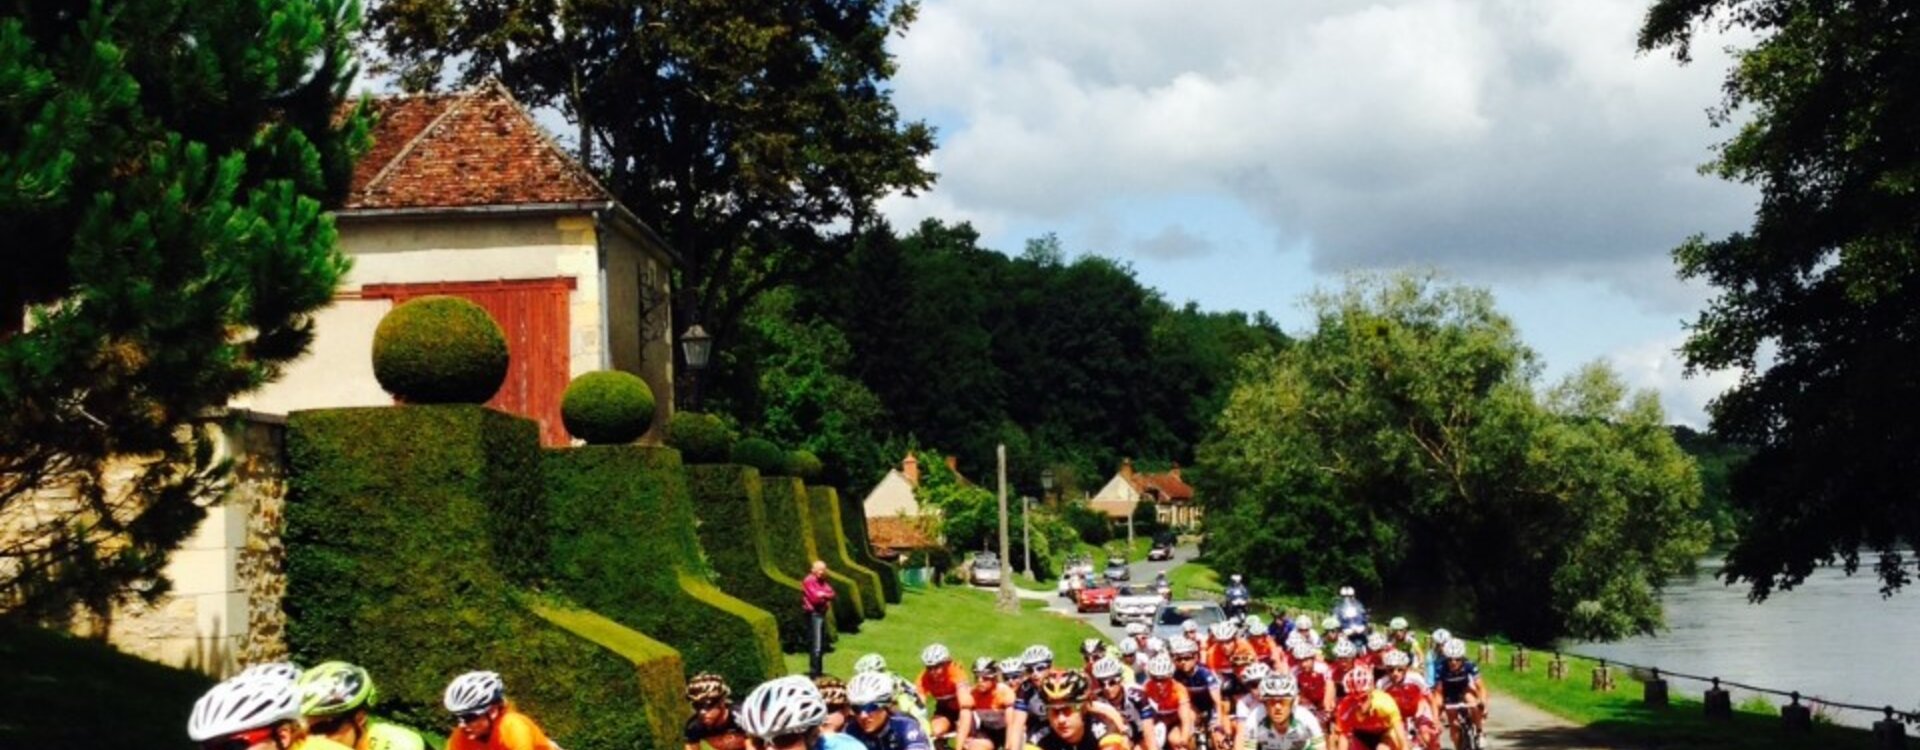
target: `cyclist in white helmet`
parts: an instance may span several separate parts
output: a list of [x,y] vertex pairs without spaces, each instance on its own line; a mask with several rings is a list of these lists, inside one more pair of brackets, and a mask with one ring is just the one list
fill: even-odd
[[196,702],[188,722],[188,737],[207,750],[351,750],[329,738],[310,735],[301,720],[299,694],[295,683],[281,676],[243,673],[214,686]]
[[932,704],[928,719],[929,734],[937,740],[952,734],[955,745],[964,747],[972,735],[974,705],[971,688],[964,670],[953,660],[950,652],[944,645],[935,643],[926,647],[920,655],[924,668],[917,681],[919,692]]
[[1039,677],[1052,670],[1054,655],[1049,647],[1039,644],[1027,647],[1019,658],[1028,676],[1016,687],[1016,700],[1014,706],[1008,710],[1005,746],[1009,750],[1024,750],[1028,743],[1030,733],[1038,733],[1039,726],[1029,726],[1033,716],[1044,716],[1044,703],[1039,696]]
[[1302,641],[1292,648],[1293,665],[1292,674],[1295,678],[1300,702],[1324,724],[1331,716],[1336,704],[1337,682],[1331,667],[1325,662],[1317,646]]
[[1321,724],[1312,713],[1299,704],[1297,683],[1292,676],[1282,673],[1268,676],[1257,685],[1253,694],[1260,706],[1244,717],[1234,748],[1238,750],[1323,750],[1326,746],[1326,737]]
[[1171,655],[1165,652],[1154,655],[1147,665],[1148,680],[1141,689],[1154,713],[1154,738],[1161,747],[1183,750],[1193,747],[1197,717],[1192,706],[1188,689],[1175,675],[1176,667]]
[[1107,657],[1095,662],[1088,670],[1091,678],[1092,702],[1090,708],[1111,717],[1110,725],[1119,727],[1127,734],[1131,745],[1144,750],[1158,750],[1159,736],[1151,731],[1155,718],[1155,713],[1144,692],[1129,679],[1123,663],[1116,658]]
[[922,724],[914,717],[895,713],[895,683],[887,673],[864,672],[856,675],[848,681],[847,690],[855,721],[848,725],[846,734],[859,742],[868,750],[931,750],[931,743]]
[[794,675],[768,681],[755,688],[739,706],[739,723],[746,732],[759,740],[759,750],[864,750],[861,743],[844,733],[822,733],[821,726],[829,712],[822,694],[813,682],[804,676]]
[[476,671],[457,676],[446,688],[442,704],[456,718],[457,728],[448,738],[445,750],[559,750],[557,746],[532,719],[519,711],[506,699],[503,680],[496,672]]

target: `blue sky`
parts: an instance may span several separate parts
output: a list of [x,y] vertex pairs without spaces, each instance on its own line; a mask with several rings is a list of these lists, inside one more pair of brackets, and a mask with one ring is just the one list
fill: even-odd
[[902,113],[940,127],[940,149],[930,160],[941,181],[919,199],[889,198],[882,209],[902,227],[927,216],[972,221],[993,247],[1016,252],[1029,237],[1056,232],[1069,250],[1122,258],[1169,298],[1213,309],[1265,310],[1293,331],[1306,325],[1301,296],[1352,271],[1418,267],[1490,288],[1544,362],[1549,381],[1593,360],[1608,360],[1635,386],[1659,391],[1673,421],[1701,425],[1706,402],[1735,379],[1733,372],[1686,379],[1673,352],[1709,291],[1676,280],[1667,253],[1691,233],[1721,234],[1744,226],[1752,216],[1752,192],[1696,172],[1727,133],[1710,128],[1705,111],[1716,103],[1729,40],[1707,36],[1691,66],[1633,50],[1645,0],[1345,0],[1147,2],[1131,0],[928,0],[913,28],[892,42],[900,67],[894,90]]

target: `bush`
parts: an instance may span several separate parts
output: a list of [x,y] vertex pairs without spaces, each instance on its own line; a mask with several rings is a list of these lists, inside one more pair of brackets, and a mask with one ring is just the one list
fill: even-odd
[[624,625],[661,640],[681,651],[690,672],[717,672],[742,689],[783,673],[776,620],[769,612],[722,592],[710,580],[711,571],[700,547],[679,454],[671,449],[623,445],[548,449],[543,464],[552,526],[552,582],[572,599]]
[[878,575],[886,602],[890,604],[899,604],[904,600],[896,566],[875,557],[867,534],[866,519],[860,500],[848,495],[838,497],[840,508],[839,521],[848,544],[848,552],[855,561]]
[[645,433],[652,423],[655,407],[655,398],[649,385],[638,376],[622,371],[602,371],[584,374],[574,379],[565,390],[562,406],[562,420],[569,433],[590,444],[603,445],[631,443]]
[[459,297],[433,295],[417,298],[399,305],[385,315],[376,329],[371,356],[376,379],[384,389],[402,401],[411,404],[487,403],[499,389],[507,372],[509,355],[505,337],[499,326],[481,306]]
[[1087,503],[1075,500],[1065,503],[1062,507],[1062,517],[1086,543],[1097,546],[1105,543],[1113,538],[1112,521],[1106,514],[1092,508]]
[[839,500],[837,490],[831,487],[806,487],[806,497],[816,548],[832,570],[843,573],[858,585],[858,603],[865,619],[880,619],[885,617],[885,604],[883,590],[879,575],[857,562],[848,554],[846,541],[839,517]]
[[669,747],[674,741],[684,675],[678,653],[637,633],[607,622],[583,631],[578,622],[598,622],[562,600],[525,594],[513,581],[535,579],[545,566],[547,523],[543,510],[538,429],[533,422],[473,405],[341,409],[295,412],[288,425],[289,491],[285,513],[287,638],[294,658],[303,663],[349,658],[378,676],[383,708],[405,723],[429,728],[447,725],[440,694],[451,677],[477,667],[499,671],[512,694],[562,743],[578,747]]
[[808,481],[818,478],[824,470],[824,465],[821,459],[813,452],[803,449],[796,449],[788,453],[785,469],[782,473]]
[[730,457],[732,463],[748,466],[758,469],[763,476],[786,476],[787,464],[787,453],[773,442],[760,438],[746,438],[733,445]]
[[697,412],[681,411],[674,414],[668,423],[666,441],[669,446],[679,450],[687,463],[708,464],[726,463],[730,457],[733,446],[733,438],[726,426],[717,416]]
[[[689,465],[684,469],[692,496],[697,532],[720,588],[773,614],[778,623],[783,650],[794,653],[806,651],[808,640],[806,617],[801,609],[800,579],[783,573],[773,562],[769,537],[793,534],[789,528],[771,529],[764,504],[761,479],[756,469],[729,464]],[[828,620],[830,635],[835,631],[833,620]]]
[[[769,536],[772,559],[778,569],[796,579],[804,578],[810,571],[812,561],[823,558],[815,543],[805,485],[796,478],[780,476],[764,476],[762,484],[762,494],[770,529],[781,530]],[[845,573],[830,566],[828,577],[839,596],[832,610],[837,627],[844,632],[857,632],[864,617],[859,601],[858,583]]]

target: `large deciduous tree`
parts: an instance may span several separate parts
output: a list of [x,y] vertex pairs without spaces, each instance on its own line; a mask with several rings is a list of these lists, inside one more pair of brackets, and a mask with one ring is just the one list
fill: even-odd
[[497,76],[524,102],[556,108],[576,125],[580,154],[626,205],[655,228],[682,257],[675,307],[676,332],[700,321],[724,349],[744,311],[760,293],[796,280],[848,251],[852,242],[835,228],[867,225],[875,199],[891,191],[924,189],[933,178],[919,163],[933,148],[932,130],[920,122],[902,122],[885,85],[896,69],[884,43],[912,21],[917,5],[896,0],[537,0],[473,3],[452,0],[380,0],[370,9],[368,29],[405,87],[418,90],[441,84],[453,64],[466,84]]
[[1851,573],[1867,554],[1889,592],[1910,581],[1904,552],[1920,541],[1920,382],[1913,365],[1920,357],[1920,97],[1920,14],[1907,2],[1803,0],[1657,0],[1650,9],[1639,39],[1641,50],[1671,49],[1686,62],[1695,30],[1710,23],[1741,29],[1757,38],[1728,74],[1715,123],[1741,123],[1707,168],[1724,178],[1757,186],[1761,200],[1751,229],[1721,239],[1693,238],[1674,252],[1683,277],[1710,282],[1717,294],[1693,325],[1682,354],[1695,369],[1741,368],[1745,376],[1710,407],[1717,434],[1757,451],[1733,477],[1733,496],[1742,509],[1740,534],[1722,575],[1750,583],[1754,599],[1801,582],[1816,566],[1840,560]]
[[[326,304],[346,265],[324,207],[344,194],[367,127],[362,114],[335,115],[353,75],[351,34],[359,9],[348,0],[123,0],[15,2],[0,20],[0,238],[0,448],[0,612],[23,617],[66,615],[77,604],[101,611],[139,582],[155,582],[166,557],[203,514],[199,506],[219,490],[221,474],[193,420],[273,376],[310,341],[310,312]],[[138,585],[148,595],[165,591],[165,585]]]
[[1661,620],[1656,592],[1667,576],[1685,569],[1705,547],[1705,527],[1691,516],[1701,494],[1693,464],[1672,440],[1652,394],[1629,395],[1617,378],[1600,366],[1588,367],[1544,394],[1534,392],[1535,359],[1486,292],[1411,276],[1356,278],[1345,290],[1312,296],[1317,325],[1310,334],[1252,366],[1243,376],[1200,451],[1197,492],[1206,504],[1207,549],[1219,565],[1281,590],[1329,590],[1340,585],[1410,587],[1452,592],[1458,608],[1478,626],[1536,643],[1561,634],[1604,639],[1653,630]]

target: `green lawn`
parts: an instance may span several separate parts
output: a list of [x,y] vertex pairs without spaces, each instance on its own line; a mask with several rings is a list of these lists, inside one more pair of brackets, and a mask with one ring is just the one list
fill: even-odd
[[[1044,603],[1024,600],[1022,613],[1011,617],[995,610],[992,591],[959,587],[940,587],[905,591],[903,603],[889,607],[886,619],[864,623],[860,633],[843,636],[826,659],[826,672],[843,677],[850,675],[852,663],[866,653],[881,653],[891,669],[912,679],[921,669],[919,654],[926,645],[937,642],[947,646],[956,659],[969,666],[977,656],[988,655],[1001,659],[1017,655],[1030,644],[1041,643],[1050,647],[1062,664],[1075,665],[1080,642],[1099,633],[1080,621],[1043,611]],[[807,654],[787,655],[787,667],[792,673],[806,673]]]
[[1196,586],[1211,592],[1219,592],[1224,589],[1218,573],[1203,563],[1195,562],[1187,562],[1174,567],[1168,575],[1172,599],[1192,599],[1191,589]]
[[[1608,738],[1628,741],[1636,746],[1738,750],[1785,750],[1789,748],[1872,748],[1872,736],[1866,731],[1821,723],[1818,715],[1811,735],[1784,735],[1777,706],[1764,709],[1753,702],[1741,703],[1737,696],[1733,720],[1707,720],[1700,700],[1674,695],[1667,708],[1653,708],[1643,704],[1643,685],[1621,670],[1615,669],[1616,691],[1599,693],[1590,688],[1594,662],[1568,656],[1566,680],[1549,680],[1546,674],[1550,653],[1533,652],[1531,668],[1525,672],[1511,671],[1509,647],[1501,645],[1494,664],[1482,664],[1482,674],[1492,688],[1503,696],[1517,698],[1548,712],[1586,726]],[[1698,684],[1669,681],[1671,693],[1698,691]],[[1477,642],[1469,653],[1478,655]]]

